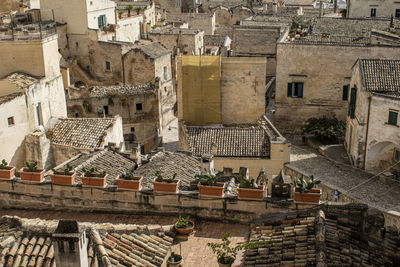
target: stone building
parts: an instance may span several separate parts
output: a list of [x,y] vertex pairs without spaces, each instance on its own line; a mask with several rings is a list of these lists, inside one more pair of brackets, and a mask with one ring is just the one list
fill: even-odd
[[215,32],[215,14],[211,12],[212,13],[169,13],[166,15],[165,24],[172,24],[176,27],[182,27],[181,25],[187,23],[189,29],[198,29],[204,31],[204,35],[213,35]]
[[400,3],[394,0],[385,0],[381,1],[367,0],[347,0],[347,17],[352,18],[369,17],[373,18],[376,17],[389,17],[394,16],[392,17],[400,18]]
[[214,123],[227,125],[248,123],[254,125],[265,111],[266,58],[249,58],[210,56],[183,56],[178,58],[177,66],[178,78],[178,118],[183,120],[189,125],[195,125],[200,126]]
[[165,46],[168,50],[173,51],[173,55],[177,55],[178,51],[185,55],[203,55],[204,44],[203,39],[204,35],[204,31],[196,29],[175,28],[170,25],[169,26],[159,27],[154,29],[148,33],[148,38],[154,42],[158,42]]
[[385,169],[400,161],[400,137],[399,126],[400,124],[398,116],[400,109],[400,82],[399,78],[400,64],[400,60],[368,59],[359,59],[354,66],[348,92],[349,98],[349,111],[347,117],[346,137],[345,146],[350,159],[355,166],[371,171],[377,171]]
[[2,245],[0,249],[0,263],[5,266],[28,266],[32,265],[40,267],[51,266],[62,266],[87,267],[128,265],[155,266],[159,267],[163,265],[174,238],[173,225],[166,226],[154,225],[141,225],[94,223],[79,223],[73,220],[56,220],[22,219],[18,217],[4,216],[0,220],[2,226],[0,230],[0,240]]
[[122,117],[122,122],[125,145],[126,149],[130,150],[139,145],[143,154],[148,152],[161,141],[161,132],[174,118],[174,106],[176,99],[173,90],[166,91],[153,84],[144,84],[146,85],[126,86],[98,86],[90,88],[69,88],[67,100],[68,113],[69,117],[112,117],[118,114]]
[[[122,12],[124,18],[127,14],[126,8],[127,6],[131,6],[134,8],[131,12],[131,16],[135,15],[138,16],[142,17],[142,20],[143,24],[142,24],[140,29],[142,34],[147,34],[155,24],[156,22],[156,18],[155,3],[152,1],[116,1],[117,5],[117,9],[118,13]],[[122,41],[124,40],[119,40]]]
[[231,44],[232,40],[227,36],[219,35],[205,35],[204,38],[204,53],[208,55],[220,55],[224,57],[227,57],[231,55]]
[[277,44],[277,58],[275,112],[274,116],[277,128],[284,132],[299,132],[303,124],[311,117],[336,117],[341,120],[346,119],[347,103],[343,93],[343,88],[350,84],[351,68],[358,58],[378,57],[383,58],[400,58],[399,47],[400,41],[399,36],[390,32],[391,24],[390,20],[318,18],[312,26],[313,31],[304,37],[294,37],[288,36],[288,32],[282,35]]

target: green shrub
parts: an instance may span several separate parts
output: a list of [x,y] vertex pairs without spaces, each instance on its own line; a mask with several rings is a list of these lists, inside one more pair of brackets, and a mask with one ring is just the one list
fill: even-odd
[[331,118],[321,117],[323,118],[310,118],[303,127],[303,133],[313,135],[321,141],[328,140],[332,141],[340,137],[344,136],[346,126],[344,121],[339,120],[336,118],[329,119]]

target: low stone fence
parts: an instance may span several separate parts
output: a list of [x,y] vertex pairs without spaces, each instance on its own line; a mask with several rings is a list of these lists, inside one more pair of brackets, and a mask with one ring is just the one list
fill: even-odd
[[154,215],[171,215],[186,214],[194,217],[212,220],[222,220],[243,223],[248,223],[255,219],[269,216],[273,214],[293,212],[292,211],[319,208],[315,205],[306,205],[296,204],[291,200],[277,201],[267,198],[262,201],[252,200],[240,200],[236,198],[199,198],[197,191],[184,191],[177,194],[159,194],[152,191],[135,192],[118,190],[114,187],[108,188],[97,188],[54,185],[50,183],[36,184],[29,184],[18,181],[0,181],[0,207],[8,208],[53,210],[88,212],[122,213]]

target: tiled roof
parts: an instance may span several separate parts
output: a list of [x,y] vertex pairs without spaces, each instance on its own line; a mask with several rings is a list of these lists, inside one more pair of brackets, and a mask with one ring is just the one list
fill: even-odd
[[371,59],[360,59],[359,63],[361,75],[364,87],[368,91],[384,94],[394,95],[395,96],[400,94],[400,60]]
[[10,75],[5,78],[7,80],[13,84],[17,86],[18,89],[24,89],[38,82],[38,79],[35,78],[29,75],[24,73],[19,73],[17,72]]
[[187,126],[186,129],[189,146],[195,156],[200,156],[212,153],[212,146],[216,145],[216,152],[215,156],[220,157],[270,157],[270,142],[268,134],[261,128],[257,126],[249,127],[207,127]]
[[70,146],[81,148],[86,148],[90,149],[100,147],[102,146],[106,132],[113,125],[114,119],[110,118],[61,118],[56,124],[48,133],[48,137],[53,143]]
[[76,185],[81,183],[80,175],[83,173],[81,168],[94,167],[100,171],[104,171],[108,174],[107,185],[114,185],[116,177],[124,172],[129,172],[134,170],[136,163],[132,160],[117,152],[107,148],[105,149],[88,153],[82,153],[77,156],[70,161],[60,166],[56,167],[56,170],[63,170],[65,165],[68,163],[73,168],[77,175],[75,179]]
[[150,43],[137,46],[134,48],[131,49],[135,50],[139,50],[143,52],[144,54],[153,59],[172,53],[170,50],[166,49],[163,45],[158,42],[152,42]]
[[174,28],[171,26],[166,26],[162,27],[159,27],[152,30],[151,31],[149,34],[172,34],[176,35],[182,33],[180,34],[187,35],[193,35],[197,34],[201,32],[201,30],[195,29],[176,28]]
[[[93,267],[104,266],[108,267],[117,266],[149,266],[154,267],[162,265],[173,240],[173,235],[172,226],[148,225],[149,226],[127,225],[115,225],[103,224],[81,223],[88,238],[88,266]],[[57,224],[57,221],[48,221],[36,219],[21,219],[17,217],[12,217],[6,216],[0,219],[2,223],[0,226],[0,266],[9,267],[15,266],[44,267],[56,267],[56,262],[52,235]],[[12,225],[16,223],[20,225]]]
[[152,189],[152,180],[155,178],[154,173],[159,169],[162,173],[163,177],[172,177],[174,173],[177,173],[177,179],[181,180],[180,188],[185,190],[189,190],[194,187],[191,186],[196,176],[198,167],[201,167],[201,158],[189,155],[187,153],[181,152],[172,153],[170,152],[160,152],[153,156],[148,163],[144,163],[134,171],[135,176],[144,176],[142,184],[144,189]]
[[126,86],[116,86],[118,85],[112,86],[96,86],[89,89],[89,97],[105,97],[109,96],[128,95],[133,95],[150,94],[155,92],[155,88],[154,85],[150,84],[144,84],[146,85]]

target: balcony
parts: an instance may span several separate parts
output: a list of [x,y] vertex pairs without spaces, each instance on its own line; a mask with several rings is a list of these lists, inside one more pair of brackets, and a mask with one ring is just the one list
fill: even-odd
[[57,34],[56,26],[56,22],[50,21],[52,22],[47,22],[28,24],[17,24],[12,22],[10,23],[4,23],[0,24],[0,41],[14,41],[37,40],[42,40],[53,35]]

